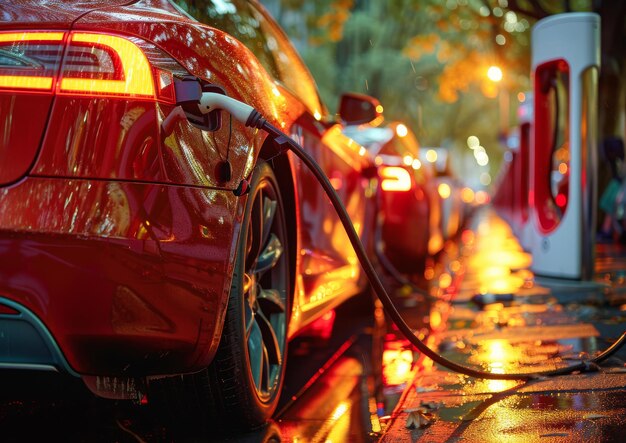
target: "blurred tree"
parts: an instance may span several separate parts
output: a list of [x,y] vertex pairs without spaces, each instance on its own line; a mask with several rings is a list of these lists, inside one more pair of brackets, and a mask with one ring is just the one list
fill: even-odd
[[[495,39],[504,17],[495,17],[481,0],[420,0],[390,0],[383,2],[371,0],[323,0],[314,2],[266,0],[266,4],[295,42],[317,81],[323,100],[334,110],[343,91],[352,91],[370,94],[381,100],[387,120],[402,120],[411,125],[423,145],[443,145],[467,152],[465,141],[469,135],[477,135],[496,161],[502,154],[498,147],[498,104],[496,98],[500,88],[507,94],[527,89],[529,66],[527,30],[530,26],[527,20],[518,25],[502,49]],[[491,64],[499,64],[506,74],[502,84],[496,85],[486,78],[486,71]]]
[[[423,145],[443,145],[457,150],[457,154],[468,153],[465,141],[470,134],[478,136],[492,159],[490,171],[495,171],[501,156],[498,120],[508,116],[507,126],[515,125],[514,112],[505,112],[499,116],[498,95],[512,98],[508,107],[513,111],[516,107],[518,93],[530,89],[530,27],[536,20],[551,14],[567,11],[598,11],[603,19],[603,64],[601,76],[601,134],[613,135],[622,128],[624,103],[624,15],[626,0],[418,0],[318,0],[312,3],[301,0],[263,0],[295,42],[317,81],[322,98],[334,110],[343,91],[356,91],[376,96],[384,106],[387,120],[403,120],[413,127]],[[495,85],[485,74],[490,65],[498,65],[504,73],[502,81]]]

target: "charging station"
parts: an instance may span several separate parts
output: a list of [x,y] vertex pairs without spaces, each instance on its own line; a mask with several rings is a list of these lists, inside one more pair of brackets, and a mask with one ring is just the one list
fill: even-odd
[[594,271],[597,186],[597,104],[598,72],[600,64],[600,18],[595,13],[568,13],[548,17],[538,22],[532,30],[532,67],[534,110],[530,150],[529,223],[526,240],[533,257],[532,271],[541,276],[586,280],[591,279]]

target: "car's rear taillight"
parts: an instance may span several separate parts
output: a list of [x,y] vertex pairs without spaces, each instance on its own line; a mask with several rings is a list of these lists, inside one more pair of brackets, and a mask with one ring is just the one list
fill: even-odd
[[381,188],[385,191],[407,191],[411,190],[412,185],[410,173],[405,168],[396,166],[384,166],[379,169],[379,173],[381,180]]
[[40,92],[52,92],[60,63],[65,35],[63,32],[8,32],[0,34],[0,90],[24,90]]
[[26,31],[24,32],[0,33],[0,90],[25,90],[35,92],[51,92],[64,95],[117,97],[139,99],[154,99],[169,103],[175,103],[173,72],[180,70],[180,66],[153,46],[139,39],[91,32],[64,32]]
[[71,33],[67,50],[64,57],[58,93],[63,94],[109,95],[151,98],[155,96],[155,89],[151,66],[146,57],[139,47],[129,40],[117,36],[92,33],[80,33]]

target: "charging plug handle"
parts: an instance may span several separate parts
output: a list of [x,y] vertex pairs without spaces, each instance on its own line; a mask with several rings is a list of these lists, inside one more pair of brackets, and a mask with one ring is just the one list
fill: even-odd
[[245,124],[250,116],[255,112],[255,109],[248,105],[225,95],[213,92],[203,92],[200,97],[198,106],[201,113],[206,114],[214,110],[223,109],[227,111],[237,120]]

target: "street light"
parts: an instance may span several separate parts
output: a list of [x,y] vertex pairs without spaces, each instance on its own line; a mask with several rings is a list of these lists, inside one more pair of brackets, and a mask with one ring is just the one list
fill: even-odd
[[[506,146],[506,137],[508,132],[509,116],[509,102],[508,91],[502,82],[498,88],[498,95],[500,119],[500,137],[502,138],[501,142]],[[500,67],[493,65],[487,69],[487,77],[496,84],[503,80],[503,73]]]
[[502,70],[497,66],[490,66],[487,72],[487,76],[491,81],[495,82],[499,82],[502,80],[503,76]]

